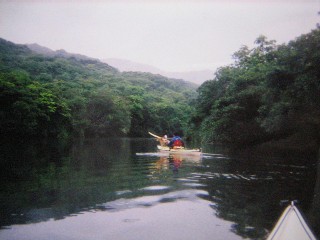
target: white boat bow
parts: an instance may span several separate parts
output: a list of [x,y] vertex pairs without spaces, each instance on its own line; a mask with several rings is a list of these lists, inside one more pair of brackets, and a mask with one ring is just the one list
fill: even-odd
[[316,240],[316,238],[309,227],[298,208],[294,204],[292,201],[291,203],[284,211],[273,229],[266,240]]

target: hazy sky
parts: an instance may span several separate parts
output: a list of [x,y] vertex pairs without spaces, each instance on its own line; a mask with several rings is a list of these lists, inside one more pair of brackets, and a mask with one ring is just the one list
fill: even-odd
[[231,55],[243,45],[252,46],[255,39],[262,34],[277,41],[278,44],[285,43],[315,28],[320,19],[317,13],[320,9],[320,0],[181,0],[125,0],[86,1],[48,0],[26,0],[22,1],[12,0],[0,0],[0,37],[16,43],[37,43],[55,50],[64,49],[69,52],[78,53],[97,58],[121,58],[152,65],[167,71],[181,71],[207,69],[214,70],[218,67],[232,62]]

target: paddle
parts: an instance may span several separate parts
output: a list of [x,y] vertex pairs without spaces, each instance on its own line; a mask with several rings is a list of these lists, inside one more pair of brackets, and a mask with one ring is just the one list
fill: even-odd
[[[148,132],[150,135],[156,138],[158,138],[162,139],[164,137],[161,137],[153,133],[149,132]],[[167,138],[169,140],[172,138]]]
[[151,136],[155,137],[157,141],[159,141],[161,146],[167,146],[167,144],[169,141],[169,140],[167,137],[166,139],[150,132],[148,132]]
[[150,135],[156,138],[163,138],[161,137],[156,135],[150,132],[148,132]]

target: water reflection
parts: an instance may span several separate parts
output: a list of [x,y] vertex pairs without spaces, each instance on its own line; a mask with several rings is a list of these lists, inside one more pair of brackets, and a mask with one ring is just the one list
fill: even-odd
[[[282,199],[299,199],[304,210],[309,209],[313,198],[315,171],[314,165],[298,164],[293,162],[289,164],[270,158],[245,159],[228,155],[214,149],[208,154],[197,156],[164,155],[157,152],[153,142],[146,139],[95,139],[73,145],[68,151],[62,150],[55,146],[49,146],[53,149],[16,150],[14,153],[2,151],[3,155],[7,161],[2,162],[2,167],[8,170],[1,175],[3,182],[0,195],[1,213],[0,223],[3,229],[0,234],[13,229],[18,232],[14,224],[46,223],[51,226],[61,227],[57,220],[61,220],[72,228],[85,226],[71,224],[78,221],[94,222],[90,213],[114,214],[112,216],[104,215],[105,219],[116,219],[121,215],[117,228],[125,231],[127,223],[142,224],[138,227],[147,226],[150,222],[157,223],[159,230],[164,227],[163,223],[149,216],[147,223],[143,221],[143,216],[153,213],[164,220],[166,214],[188,225],[193,221],[191,217],[186,219],[183,210],[194,208],[193,217],[197,219],[193,230],[200,234],[204,225],[213,228],[205,234],[215,234],[224,228],[220,239],[236,239],[240,237],[252,239],[262,239],[272,227],[282,209],[278,204]],[[122,235],[113,235],[113,239],[121,239]],[[111,233],[104,230],[106,236]],[[90,228],[97,228],[90,223]],[[208,235],[200,239],[207,239]],[[234,234],[229,236],[231,230]],[[173,213],[168,212],[172,208]]]
[[[201,163],[202,156],[185,156],[178,154],[171,154],[167,156],[161,156],[160,155],[159,160],[155,161],[154,165],[151,165],[150,170],[151,168],[151,174],[158,172],[158,173],[164,170],[172,169],[173,172],[176,173],[180,170],[179,169],[183,164],[183,162],[188,163],[193,163],[194,166],[202,164]],[[144,155],[147,156],[149,155]]]

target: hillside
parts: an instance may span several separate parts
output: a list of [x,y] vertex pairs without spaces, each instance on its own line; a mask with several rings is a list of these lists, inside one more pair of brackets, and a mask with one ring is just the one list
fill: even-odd
[[41,45],[35,43],[33,44],[27,44],[26,46],[31,50],[36,53],[37,53],[48,56],[54,57],[75,58],[79,60],[94,60],[98,61],[98,59],[91,58],[84,55],[79,54],[69,53],[66,51],[62,49],[60,50],[54,51],[49,48],[41,46]]
[[187,130],[188,117],[192,111],[191,104],[196,97],[196,85],[182,80],[172,79],[150,73],[128,72],[121,73],[115,68],[96,59],[78,54],[71,54],[63,50],[53,51],[35,44],[31,45],[18,45],[0,38],[0,85],[1,91],[0,130],[4,135],[35,136],[54,136],[58,137],[79,136],[144,136],[150,130],[161,133],[165,131],[169,132]]

